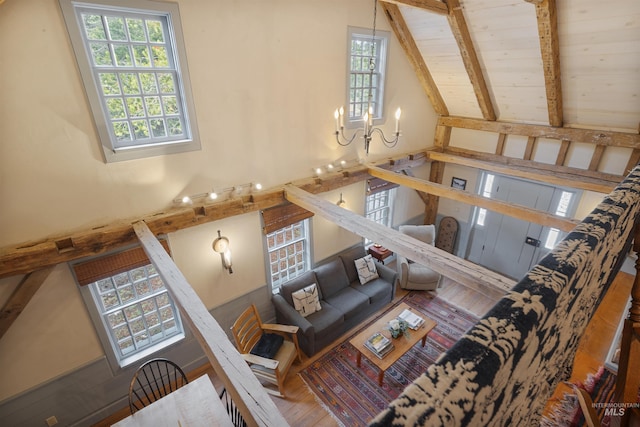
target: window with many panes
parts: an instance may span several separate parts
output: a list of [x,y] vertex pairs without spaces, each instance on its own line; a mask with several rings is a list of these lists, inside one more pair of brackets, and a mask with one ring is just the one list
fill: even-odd
[[284,283],[302,274],[310,269],[309,234],[309,219],[305,219],[277,230],[266,235],[266,239],[269,261],[270,281],[273,292],[277,292],[280,286]]
[[127,2],[112,0],[76,2],[71,0],[60,1],[90,104],[107,160],[112,161],[197,149],[199,145],[196,139],[195,115],[192,103],[183,45],[181,38],[178,9],[176,4],[138,0]]
[[351,123],[361,122],[371,100],[373,119],[381,119],[383,115],[384,86],[386,67],[387,49],[390,33],[377,31],[373,40],[371,31],[357,28],[349,28],[349,48],[348,105],[346,116]]
[[[393,201],[393,197],[395,192],[395,188],[390,188],[374,192],[370,192],[366,197],[365,204],[365,217],[375,222],[391,228],[392,223]],[[373,242],[365,238],[365,246],[370,246]]]
[[153,265],[149,263],[140,247],[75,265],[74,270],[84,298],[108,357],[115,369],[127,366],[159,350],[184,338],[184,329],[177,309],[161,278]]

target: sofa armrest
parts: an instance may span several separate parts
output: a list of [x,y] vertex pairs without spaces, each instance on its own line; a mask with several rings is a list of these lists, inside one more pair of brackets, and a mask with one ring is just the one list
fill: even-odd
[[398,276],[396,271],[380,263],[375,263],[378,274],[380,278],[388,282],[392,285],[392,298],[394,298],[396,294],[396,281]]
[[279,317],[278,322],[299,327],[301,332],[305,336],[310,336],[314,331],[313,325],[306,319],[302,316],[290,305],[286,301],[281,295],[277,294],[272,296],[272,300],[276,312]]
[[375,263],[375,264],[379,277],[386,281],[391,282],[389,283],[394,283],[397,277],[397,272],[390,268],[380,263]]
[[398,278],[399,284],[401,288],[405,289],[407,284],[409,269],[409,263],[407,259],[403,256],[398,254],[396,261],[398,268]]

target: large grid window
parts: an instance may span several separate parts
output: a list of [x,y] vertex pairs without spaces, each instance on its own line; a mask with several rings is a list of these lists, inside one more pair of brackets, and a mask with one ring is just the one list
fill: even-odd
[[[392,212],[394,188],[387,189],[366,195],[365,206],[365,217],[377,223],[390,227],[392,223]],[[365,238],[365,246],[370,246],[373,242]]]
[[73,270],[90,315],[103,346],[108,360],[114,372],[132,364],[184,338],[185,334],[178,310],[162,279],[142,248],[134,247],[101,257],[91,259],[73,265]]
[[[193,136],[195,115],[189,101],[187,73],[182,70],[175,28],[177,8],[169,3],[164,3],[164,10],[146,10],[115,7],[112,0],[107,0],[99,4],[77,3],[70,0],[61,0],[69,30],[102,143],[113,153],[106,159],[119,160],[116,154],[130,154],[134,148],[160,148],[174,145],[195,149]],[[127,5],[144,7],[153,2],[138,0]],[[75,19],[65,14],[73,14]]]
[[127,357],[151,348],[156,344],[183,333],[179,315],[163,283],[154,266],[150,264],[94,282],[89,285],[102,319],[104,325],[109,334],[110,339],[120,361],[125,361]]
[[270,279],[273,292],[277,292],[280,286],[284,283],[300,275],[309,270],[310,266],[308,219],[306,219],[282,228],[266,235],[266,239],[269,261]]
[[374,119],[381,119],[383,115],[383,102],[387,49],[389,34],[385,32],[377,32],[376,37],[372,41],[372,35],[365,30],[357,29],[350,29],[349,38],[348,113],[347,115],[350,122],[358,122],[362,120],[370,101]]

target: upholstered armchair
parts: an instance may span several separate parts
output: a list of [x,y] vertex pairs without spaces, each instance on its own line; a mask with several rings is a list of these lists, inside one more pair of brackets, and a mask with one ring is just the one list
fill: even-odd
[[[440,274],[425,266],[414,262],[399,254],[397,256],[397,266],[399,278],[399,284],[401,288],[411,290],[434,290],[439,287],[440,278]],[[434,225],[401,225],[398,231],[430,245],[434,246],[436,230]]]

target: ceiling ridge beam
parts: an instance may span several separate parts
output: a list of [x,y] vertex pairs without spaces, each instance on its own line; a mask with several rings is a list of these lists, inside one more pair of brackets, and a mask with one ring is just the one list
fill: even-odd
[[480,119],[452,116],[438,118],[438,125],[468,129],[535,137],[542,138],[556,139],[561,141],[566,140],[572,142],[580,142],[620,147],[635,148],[640,148],[640,134],[613,131],[560,127],[522,123],[498,121],[487,121]]
[[448,116],[449,112],[444,100],[429,70],[405,21],[399,8],[396,4],[392,4],[382,1],[381,5],[396,36],[415,72],[418,79],[433,107],[436,113],[443,116]]
[[560,54],[559,41],[557,22],[557,9],[555,0],[543,0],[534,2],[536,13],[545,84],[548,111],[549,121],[550,125],[558,127],[563,125],[563,97],[561,79]]
[[[430,268],[439,273],[454,280],[462,285],[480,292],[492,298],[499,299],[515,285],[515,281],[506,277],[413,238],[334,204],[292,185],[286,185],[284,189],[286,199],[332,222],[346,230],[379,243],[391,250]],[[385,171],[391,174],[402,176],[393,172]]]
[[449,8],[449,13],[447,17],[451,30],[459,48],[462,59],[474,91],[480,109],[485,120],[493,121],[497,118],[486,81],[464,15],[463,10],[458,0],[447,0]]
[[486,198],[466,191],[427,181],[403,175],[373,166],[369,168],[369,173],[373,176],[416,190],[468,204],[474,206],[484,208],[505,215],[533,223],[559,229],[566,232],[573,230],[580,221],[554,215],[548,212],[498,200]]

